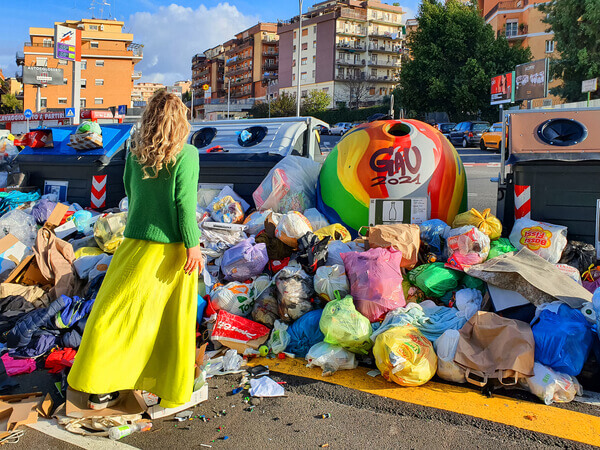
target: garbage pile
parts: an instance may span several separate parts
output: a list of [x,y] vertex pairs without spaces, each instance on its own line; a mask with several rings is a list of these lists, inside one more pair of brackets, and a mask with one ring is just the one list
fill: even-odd
[[[235,353],[247,357],[304,358],[309,366],[321,368],[323,376],[373,363],[385,379],[402,386],[423,386],[437,374],[442,380],[477,385],[515,386],[529,391],[546,403],[571,401],[582,389],[577,380],[598,340],[600,292],[592,296],[600,281],[594,246],[567,240],[567,228],[521,218],[507,234],[490,210],[459,213],[450,225],[437,218],[420,223],[366,226],[358,235],[338,223],[330,223],[315,206],[319,164],[306,158],[288,156],[274,167],[253,195],[256,210],[229,186],[198,189],[197,221],[202,233],[200,241],[205,260],[198,291],[198,335],[211,352],[225,352],[220,369],[197,361],[195,396],[212,370],[240,369]],[[121,243],[127,219],[127,199],[117,208],[100,212],[58,203],[53,194],[0,192],[0,343],[7,374],[11,376],[44,368],[53,373],[65,373],[73,363],[88,316],[113,255]],[[144,393],[147,406],[150,393]]]

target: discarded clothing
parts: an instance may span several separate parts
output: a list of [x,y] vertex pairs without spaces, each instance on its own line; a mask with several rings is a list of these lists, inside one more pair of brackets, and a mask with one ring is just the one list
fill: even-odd
[[48,280],[53,281],[55,293],[57,297],[63,295],[72,296],[74,292],[74,276],[72,264],[75,259],[74,253],[71,244],[58,238],[46,228],[39,229],[34,251],[36,256],[36,260],[41,273]]
[[7,193],[0,193],[0,214],[4,214],[9,211],[15,209],[22,204],[39,200],[41,196],[40,196],[39,192],[27,193],[16,191],[12,191]]
[[36,370],[36,365],[35,360],[31,359],[15,359],[11,357],[5,353],[1,358],[5,368],[8,376],[13,376],[17,375],[30,373]]
[[73,362],[77,351],[71,348],[65,348],[61,350],[56,350],[50,353],[46,360],[45,364],[45,368],[49,369],[49,373],[58,373],[65,368],[73,366]]

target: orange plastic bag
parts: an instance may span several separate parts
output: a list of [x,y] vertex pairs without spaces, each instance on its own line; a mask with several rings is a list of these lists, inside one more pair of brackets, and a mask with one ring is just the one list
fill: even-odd
[[502,230],[502,224],[495,216],[491,214],[491,209],[487,208],[481,213],[473,207],[472,209],[464,213],[462,213],[456,216],[452,224],[452,229],[464,226],[471,225],[476,227],[485,234],[489,236],[490,240],[496,240],[501,236]]

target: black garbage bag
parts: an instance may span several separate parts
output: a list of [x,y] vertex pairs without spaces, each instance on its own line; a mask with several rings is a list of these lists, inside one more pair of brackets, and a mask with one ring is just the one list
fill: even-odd
[[579,241],[569,241],[566,246],[563,252],[559,263],[569,265],[579,270],[580,274],[582,274],[587,271],[590,267],[596,263],[596,253],[595,248],[593,245]]
[[318,267],[325,265],[328,254],[328,243],[331,238],[329,235],[320,240],[314,233],[308,232],[298,240],[298,250],[296,259],[301,265],[305,272],[311,275],[314,275]]

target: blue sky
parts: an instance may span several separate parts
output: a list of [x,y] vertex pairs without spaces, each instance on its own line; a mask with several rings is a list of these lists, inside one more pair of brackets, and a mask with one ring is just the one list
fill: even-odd
[[[125,22],[125,31],[134,33],[134,41],[144,45],[144,59],[135,67],[143,73],[142,81],[153,81],[167,83],[191,78],[191,59],[193,55],[229,39],[236,33],[261,21],[275,21],[288,19],[298,13],[298,2],[294,0],[231,0],[227,2],[214,0],[175,0],[171,1],[153,0],[103,0],[111,5],[104,7],[103,18],[113,17]],[[29,40],[28,28],[32,26],[51,27],[55,21],[71,19],[90,18],[92,14],[90,6],[95,5],[94,14],[99,18],[101,0],[1,0],[5,26],[0,27],[0,67],[6,76],[13,76],[16,69],[14,52],[23,50],[23,43]],[[401,0],[400,4],[408,13],[405,18],[413,17],[421,0]],[[317,0],[304,0],[304,11]],[[390,3],[395,0],[382,0]]]

